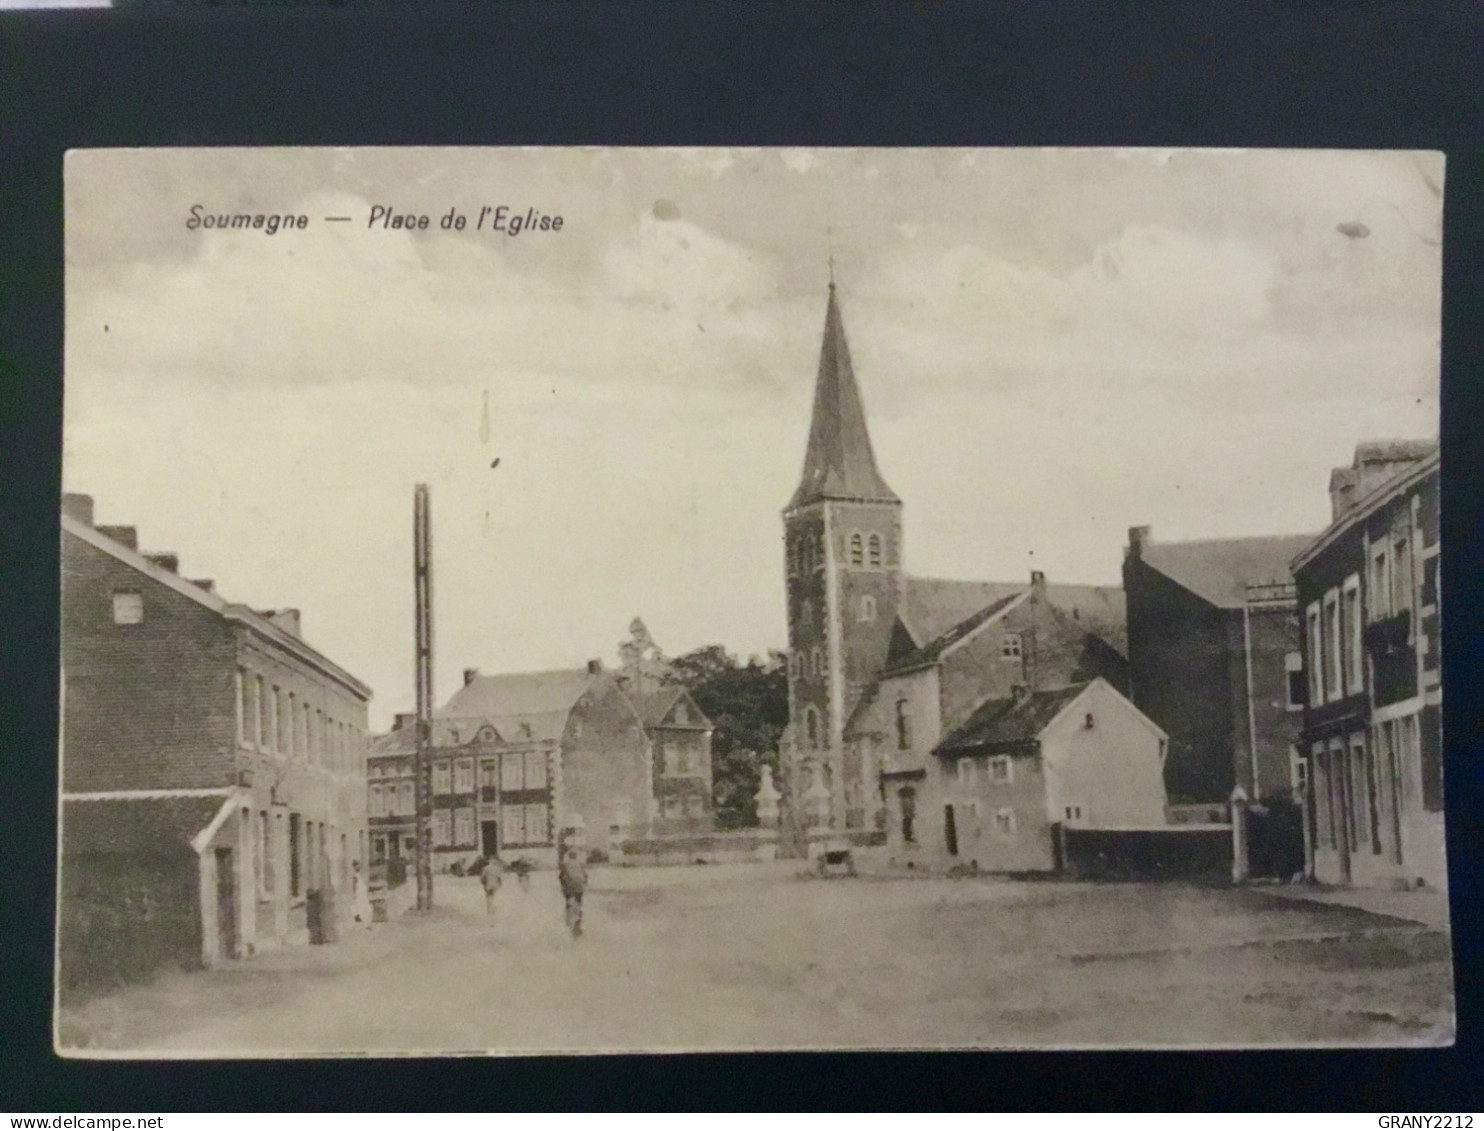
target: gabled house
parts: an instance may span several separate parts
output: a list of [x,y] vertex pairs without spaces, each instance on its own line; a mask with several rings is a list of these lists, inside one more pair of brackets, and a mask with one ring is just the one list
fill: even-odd
[[1239,783],[1249,798],[1262,799],[1293,793],[1297,739],[1305,699],[1298,614],[1289,562],[1313,537],[1304,535],[1157,543],[1148,527],[1131,528],[1123,566],[1132,701],[1170,736],[1165,780],[1173,804],[1224,803]]
[[[606,672],[596,661],[581,669],[486,676],[467,668],[463,686],[434,715],[429,756],[433,807],[431,833],[435,867],[445,869],[482,855],[522,856],[553,863],[558,830],[580,819],[589,848],[609,853],[622,840],[667,831],[710,831],[711,725],[683,688],[631,694],[617,673]],[[415,848],[413,769],[416,748],[413,718],[403,715],[391,732],[376,739],[368,763],[368,801],[374,849],[377,859],[410,858]]]
[[641,719],[652,748],[654,810],[653,835],[664,836],[688,833],[708,833],[714,829],[714,812],[711,744],[713,727],[686,689],[679,687],[669,687],[649,692],[628,692]]
[[[1045,577],[1037,571],[1028,586],[1010,590],[917,647],[904,619],[899,621],[886,668],[862,696],[845,729],[846,768],[861,767],[862,775],[877,787],[858,802],[872,810],[872,825],[887,828],[889,844],[902,836],[905,804],[909,809],[941,737],[957,728],[986,701],[1007,700],[1019,690],[1064,686],[1101,677],[1117,688],[1126,679],[1123,657],[1080,618],[1051,603]],[[917,624],[942,624],[918,614]]]
[[1060,866],[1057,826],[1093,829],[1153,829],[1165,826],[1163,767],[1167,736],[1106,680],[1099,679],[1050,690],[1032,691],[1020,685],[1010,696],[984,702],[934,746],[928,768],[914,792],[911,821],[899,806],[888,841],[897,859],[968,865],[977,870],[1000,872],[1056,871]]

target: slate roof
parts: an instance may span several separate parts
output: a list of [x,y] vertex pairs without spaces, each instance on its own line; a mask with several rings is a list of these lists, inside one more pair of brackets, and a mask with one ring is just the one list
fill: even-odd
[[801,479],[787,510],[825,498],[867,499],[875,501],[900,502],[877,470],[834,288],[831,283],[809,436]]
[[953,757],[986,750],[1010,751],[1026,747],[1037,739],[1051,721],[1070,703],[1081,695],[1090,684],[1084,682],[1063,688],[1035,691],[1018,700],[1013,698],[992,700],[978,707],[967,720],[941,741],[934,751],[937,756]]
[[63,852],[67,854],[91,854],[161,856],[193,852],[190,841],[209,824],[228,800],[225,796],[168,796],[155,798],[65,800],[62,815]]
[[667,687],[654,692],[624,692],[634,706],[646,727],[661,725],[680,699],[686,701],[690,715],[686,722],[671,722],[670,726],[685,729],[706,730],[712,725],[683,687]]
[[954,625],[923,646],[891,663],[883,672],[884,676],[900,674],[935,663],[946,650],[1007,610],[1029,594],[1028,588],[998,599]]
[[[559,738],[564,731],[569,713],[578,701],[602,676],[583,669],[478,676],[458,690],[443,707],[435,711],[435,740],[442,740],[443,724],[459,721],[486,721],[492,723],[507,741],[517,742],[529,738],[551,740]],[[522,724],[529,728],[530,734],[524,734]],[[461,740],[471,737],[460,733]]]
[[1290,562],[1316,538],[1314,534],[1167,543],[1146,543],[1140,552],[1141,561],[1213,605],[1223,608],[1240,608],[1246,603],[1246,585],[1291,580]]
[[[1024,591],[1027,587],[1026,582],[982,582],[908,577],[904,579],[903,594],[899,615],[915,639],[926,644],[995,602]],[[1061,610],[1123,654],[1127,651],[1126,605],[1122,587],[1052,583],[1046,587],[1046,603]]]

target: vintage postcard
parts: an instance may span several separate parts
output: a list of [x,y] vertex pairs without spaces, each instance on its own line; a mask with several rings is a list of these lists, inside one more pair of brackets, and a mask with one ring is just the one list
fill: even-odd
[[66,333],[56,1049],[65,1056],[179,1058],[914,1048],[1190,1048],[1449,1045],[1455,1016],[1444,843],[1438,415],[1443,158],[1432,152],[1099,150],[511,148],[75,150],[66,157]]

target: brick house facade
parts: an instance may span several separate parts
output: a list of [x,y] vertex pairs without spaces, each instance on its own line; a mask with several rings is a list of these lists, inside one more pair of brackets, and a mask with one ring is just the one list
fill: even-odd
[[1239,783],[1251,798],[1268,798],[1292,793],[1294,763],[1303,702],[1299,620],[1289,563],[1312,535],[1157,543],[1146,526],[1130,530],[1123,571],[1128,621],[1128,654],[1132,699],[1170,738],[1165,778],[1172,804],[1223,803]]
[[1352,467],[1336,470],[1331,481],[1333,524],[1297,556],[1293,565],[1303,617],[1309,694],[1301,742],[1310,785],[1305,805],[1309,874],[1323,883],[1446,887],[1443,817],[1439,456],[1433,442],[1383,442],[1358,445]]
[[[193,962],[211,964],[307,938],[309,892],[350,894],[352,862],[366,859],[364,765],[368,688],[301,638],[298,610],[260,612],[221,599],[211,582],[181,578],[175,554],[140,554],[134,528],[94,525],[92,499],[69,494],[62,518],[63,731],[61,769],[63,975],[68,978],[69,957],[89,950],[85,920],[114,922],[114,930],[145,933],[161,919],[192,924],[166,950],[180,955],[179,940],[190,934]],[[152,896],[153,913],[136,922],[116,905],[99,909],[97,876],[131,874],[147,888],[149,875],[167,862],[196,869],[192,906],[177,906],[185,889],[172,880],[169,906]]]

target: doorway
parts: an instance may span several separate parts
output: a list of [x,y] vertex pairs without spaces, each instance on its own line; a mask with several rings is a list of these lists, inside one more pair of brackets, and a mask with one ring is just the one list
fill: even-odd
[[497,856],[499,850],[498,821],[494,820],[482,821],[480,826],[481,836],[481,852],[487,858]]
[[229,847],[215,849],[216,868],[218,953],[222,959],[237,958],[237,931],[236,880],[233,850]]
[[944,808],[945,818],[945,834],[946,850],[949,855],[956,856],[958,852],[958,845],[954,809],[953,805],[949,804]]

